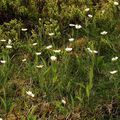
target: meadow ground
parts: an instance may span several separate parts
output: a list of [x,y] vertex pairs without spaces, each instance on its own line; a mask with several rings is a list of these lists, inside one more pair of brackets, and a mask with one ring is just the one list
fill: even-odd
[[2,0],[0,3],[0,120],[120,120],[120,46],[120,4],[119,0],[97,0],[99,1],[91,0],[24,0],[26,1],[19,0]]

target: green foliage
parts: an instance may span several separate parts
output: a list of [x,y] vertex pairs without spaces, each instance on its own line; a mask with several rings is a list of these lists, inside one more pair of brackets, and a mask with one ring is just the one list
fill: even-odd
[[2,25],[0,27],[1,31],[0,29],[1,39],[3,38],[6,39],[13,39],[18,40],[20,37],[20,31],[23,25],[21,22],[15,19],[13,21],[12,19],[9,23],[5,23]]

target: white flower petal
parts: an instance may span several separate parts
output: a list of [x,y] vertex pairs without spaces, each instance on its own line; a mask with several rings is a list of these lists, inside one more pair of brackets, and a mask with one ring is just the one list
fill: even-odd
[[114,74],[118,72],[117,70],[113,70],[115,71],[110,71],[111,74]]
[[23,31],[27,31],[29,29],[25,28],[20,29]]
[[94,50],[93,49],[93,53],[98,53],[98,51]]
[[41,55],[41,52],[37,52],[34,54],[38,55]]
[[44,65],[38,65],[35,67],[39,68],[43,68]]
[[63,98],[61,101],[65,106],[66,102]]
[[45,48],[47,49],[51,49],[52,47],[52,45],[50,45]]
[[89,15],[88,13],[88,17],[91,18],[94,16],[90,14]]
[[89,48],[86,49],[91,53],[93,53],[97,54],[98,52],[99,51],[93,50],[92,50]]
[[99,34],[104,35],[105,35],[109,32],[106,31],[103,31]]
[[30,91],[26,91],[26,94],[32,97],[36,96]]
[[89,48],[86,49],[91,53],[92,53],[92,50]]
[[52,56],[49,58],[53,61],[56,61],[57,59],[57,57],[56,56]]
[[86,8],[85,10],[87,13],[90,9],[91,8]]
[[71,42],[74,41],[74,38],[69,38],[70,43]]
[[65,47],[65,51],[69,52],[72,51],[72,48],[67,47],[66,49]]
[[118,59],[117,55],[115,58],[114,56],[111,60],[113,61],[117,61]]
[[102,12],[103,15],[105,12],[105,10],[100,11]]
[[69,24],[70,27],[74,27],[76,25],[74,24]]
[[13,47],[10,45],[6,45],[6,48],[11,49]]
[[58,53],[62,52],[60,51],[62,50],[53,50],[53,52]]
[[119,4],[119,2],[115,1],[114,4],[116,6],[120,5]]
[[1,39],[0,41],[3,42],[7,41],[5,39]]
[[26,60],[26,58],[22,59],[22,62],[25,62]]
[[12,42],[11,39],[9,39],[8,42],[9,46]]
[[55,34],[53,33],[49,33],[49,36],[53,36]]
[[43,19],[39,18],[39,22],[40,21]]
[[6,62],[5,60],[1,60],[0,62],[3,64],[7,63]]
[[38,44],[36,43],[31,44],[34,46],[35,46]]
[[76,24],[75,27],[77,29],[81,29],[83,27],[80,25]]

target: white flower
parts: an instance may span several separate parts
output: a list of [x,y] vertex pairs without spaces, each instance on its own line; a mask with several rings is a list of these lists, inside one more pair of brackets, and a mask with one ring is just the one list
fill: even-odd
[[53,33],[49,33],[49,36],[53,36],[55,34]]
[[66,102],[63,98],[61,101],[65,106]]
[[20,30],[24,31],[27,31],[27,28],[23,28]]
[[0,120],[3,120],[1,117]]
[[38,55],[41,55],[41,52],[37,52],[34,54]]
[[94,50],[93,49],[93,53],[98,53],[98,51]]
[[72,48],[67,47],[66,49],[65,47],[65,51],[69,52],[72,51]]
[[38,44],[36,43],[31,44],[34,46],[35,46]]
[[90,14],[89,15],[88,13],[88,17],[91,18],[94,16]]
[[111,74],[114,74],[118,72],[117,70],[113,70],[115,71],[110,71]]
[[80,25],[76,24],[75,27],[77,29],[81,29],[83,27]]
[[102,12],[103,15],[105,12],[105,10],[100,11]]
[[106,31],[103,31],[99,34],[104,35],[105,35],[109,32]]
[[92,53],[92,50],[89,48],[86,49],[91,53]]
[[13,47],[10,45],[6,45],[6,48],[11,49]]
[[39,22],[40,21],[43,19],[39,18]]
[[91,8],[86,8],[85,10],[87,13],[90,9]]
[[8,42],[9,46],[12,42],[11,39],[9,39]]
[[74,24],[69,24],[70,27],[74,27],[76,25]]
[[52,47],[52,45],[50,45],[45,48],[47,49],[51,49]]
[[32,97],[36,96],[30,91],[26,91],[26,94]]
[[70,43],[71,42],[74,41],[74,38],[69,38]]
[[116,57],[114,57],[110,60],[115,61],[118,59],[117,55]]
[[6,62],[5,60],[1,60],[0,62],[3,64],[7,63]]
[[26,58],[22,59],[22,62],[25,62],[26,60]]
[[57,57],[56,56],[52,56],[49,58],[53,61],[56,61],[57,59]]
[[39,68],[43,68],[44,65],[38,65],[35,67]]
[[119,4],[119,2],[115,1],[114,4],[116,6],[120,5]]
[[62,52],[60,51],[62,50],[53,50],[53,52],[58,53]]
[[86,49],[91,53],[93,53],[97,54],[98,52],[99,51],[93,50],[92,50],[89,48]]
[[0,41],[3,42],[7,41],[5,39],[1,39]]

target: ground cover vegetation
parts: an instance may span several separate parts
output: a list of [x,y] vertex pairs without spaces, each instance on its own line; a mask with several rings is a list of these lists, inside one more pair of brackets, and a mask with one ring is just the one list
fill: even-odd
[[120,61],[119,59],[120,55],[120,9],[119,0],[116,1],[112,0],[13,0],[1,0],[0,3],[0,120],[120,120]]

